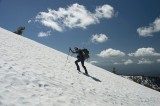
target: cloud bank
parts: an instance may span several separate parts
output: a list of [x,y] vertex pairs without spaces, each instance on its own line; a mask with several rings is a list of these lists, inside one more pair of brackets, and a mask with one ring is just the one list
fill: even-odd
[[81,5],[77,3],[76,3],[66,8],[59,8],[57,11],[53,9],[48,9],[48,12],[39,12],[35,19],[35,21],[40,23],[45,26],[48,27],[52,28],[52,29],[60,32],[64,31],[64,29],[68,28],[72,29],[73,28],[81,28],[85,29],[90,25],[99,23],[100,19],[102,18],[106,18],[108,19],[113,17],[114,15],[114,8],[111,6],[107,4],[100,6],[95,9],[95,13],[93,13],[86,9],[85,6]]
[[147,48],[140,48],[134,53],[127,54],[130,56],[140,57],[151,56],[160,56],[160,53],[157,53],[154,48],[149,47]]
[[130,59],[129,59],[123,63],[125,64],[123,65],[128,65],[133,63],[134,62]]
[[97,61],[90,61],[89,63],[93,64],[97,64],[99,62]]
[[160,59],[157,59],[157,62],[160,63]]
[[137,64],[152,64],[153,62],[153,61],[143,58],[137,62],[139,63]]

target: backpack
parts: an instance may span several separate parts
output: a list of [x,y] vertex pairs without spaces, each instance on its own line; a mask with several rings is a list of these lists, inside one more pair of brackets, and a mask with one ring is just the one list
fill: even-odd
[[90,56],[89,57],[89,52],[86,48],[82,48],[84,49],[81,49],[83,54],[84,59],[88,59]]

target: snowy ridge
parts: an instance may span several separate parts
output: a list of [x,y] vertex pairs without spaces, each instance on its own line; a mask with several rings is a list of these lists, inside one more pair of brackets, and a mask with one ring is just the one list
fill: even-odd
[[[138,84],[129,80],[113,74],[105,70],[90,64],[86,63],[85,64],[88,70],[90,77],[78,73],[74,64],[75,58],[69,56],[67,64],[66,64],[67,55],[63,53],[50,48],[31,40],[8,31],[0,28],[0,106],[159,106],[160,102],[160,93],[158,92]],[[81,66],[81,71],[85,72],[84,71]]]

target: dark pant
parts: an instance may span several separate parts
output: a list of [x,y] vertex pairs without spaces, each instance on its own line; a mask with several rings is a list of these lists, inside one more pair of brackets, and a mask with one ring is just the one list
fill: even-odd
[[75,61],[76,67],[77,65],[77,70],[80,71],[80,69],[78,63],[79,62],[81,62],[81,66],[82,65],[84,69],[86,74],[88,74],[86,67],[84,65],[84,59],[79,59]]

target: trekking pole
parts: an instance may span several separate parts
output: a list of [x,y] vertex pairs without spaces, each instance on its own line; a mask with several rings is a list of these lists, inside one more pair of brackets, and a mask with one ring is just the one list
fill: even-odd
[[[70,57],[68,60],[68,63],[70,63],[71,59]],[[71,58],[73,56],[73,52],[70,56]]]
[[69,57],[70,49],[69,49],[67,57],[65,64],[64,68],[66,65]]

